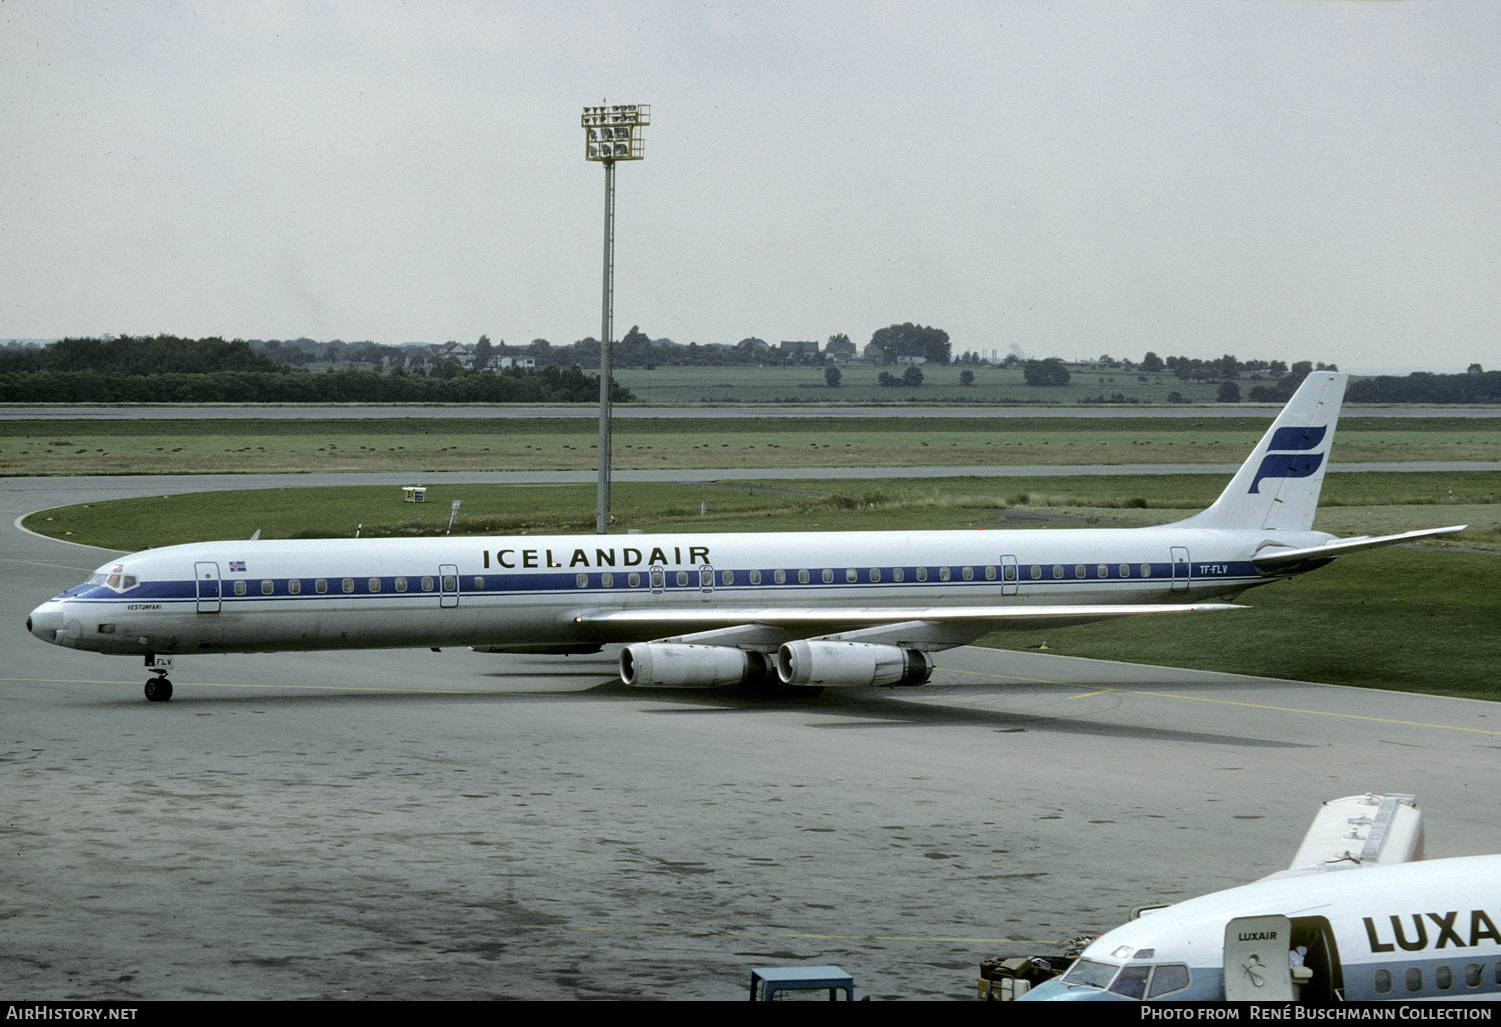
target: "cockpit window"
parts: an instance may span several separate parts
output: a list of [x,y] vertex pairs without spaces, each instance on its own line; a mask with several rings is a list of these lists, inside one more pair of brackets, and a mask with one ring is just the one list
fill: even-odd
[[1147,979],[1151,968],[1144,965],[1126,966],[1120,973],[1109,990],[1114,993],[1133,999],[1141,999],[1145,996]]
[[122,564],[117,564],[107,568],[102,568],[90,576],[85,584],[92,585],[105,585],[117,591],[126,591],[137,586],[138,580],[136,575],[125,572]]
[[1157,967],[1151,983],[1148,998],[1154,998],[1188,987],[1190,976],[1187,966],[1180,964],[1168,964]]
[[1190,976],[1187,966],[1180,964],[1136,964],[1123,966],[1080,958],[1061,980],[1064,984],[1102,989],[1132,999],[1154,998],[1184,989],[1190,984]]
[[1107,987],[1119,968],[1118,966],[1081,958],[1075,962],[1062,979],[1063,983],[1103,989]]

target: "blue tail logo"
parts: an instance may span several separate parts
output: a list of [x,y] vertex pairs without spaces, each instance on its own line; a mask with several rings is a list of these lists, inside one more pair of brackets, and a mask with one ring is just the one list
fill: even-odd
[[1324,454],[1307,452],[1319,447],[1327,432],[1327,426],[1312,427],[1284,427],[1276,430],[1263,460],[1249,489],[1249,494],[1257,494],[1259,482],[1265,478],[1305,478],[1314,475],[1322,465]]

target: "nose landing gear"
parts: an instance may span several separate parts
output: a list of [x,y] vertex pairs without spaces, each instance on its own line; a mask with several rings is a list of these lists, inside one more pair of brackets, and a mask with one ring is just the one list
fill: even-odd
[[145,668],[156,676],[147,681],[144,687],[144,693],[147,700],[155,702],[163,702],[171,699],[173,692],[173,686],[167,676],[172,668],[172,657],[147,653],[144,660]]

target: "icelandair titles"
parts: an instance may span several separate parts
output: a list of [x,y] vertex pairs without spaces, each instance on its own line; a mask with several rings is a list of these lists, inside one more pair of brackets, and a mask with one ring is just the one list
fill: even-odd
[[[600,567],[623,567],[678,565],[697,565],[709,563],[709,546],[686,546],[687,560],[683,559],[684,547],[671,547],[672,559],[668,559],[667,550],[662,547],[654,547],[647,551],[633,547],[593,549],[592,561],[588,550],[581,548],[574,549],[564,562],[555,557],[553,549],[502,549],[493,552],[495,565],[506,569]],[[492,553],[487,550],[482,553],[484,569],[491,568]]]

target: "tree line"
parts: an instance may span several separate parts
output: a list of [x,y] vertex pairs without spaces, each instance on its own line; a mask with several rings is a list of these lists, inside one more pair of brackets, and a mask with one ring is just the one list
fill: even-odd
[[[40,348],[7,347],[0,351],[0,403],[166,403],[189,402],[296,403],[520,403],[587,402],[599,398],[599,375],[586,373],[576,365],[565,368],[552,365],[534,369],[510,368],[494,374],[445,364],[431,371],[395,369],[392,373],[353,368],[319,372],[281,366],[251,351],[245,342],[216,339],[189,340],[161,335],[153,339],[68,339]],[[616,381],[610,390],[614,402],[628,402],[636,397]]]

